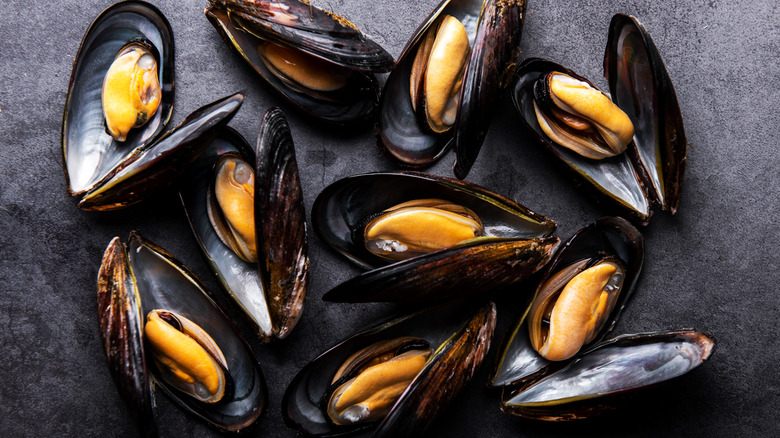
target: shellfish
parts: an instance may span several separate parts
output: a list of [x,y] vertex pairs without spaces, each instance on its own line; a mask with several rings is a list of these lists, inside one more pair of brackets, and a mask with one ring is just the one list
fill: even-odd
[[[454,171],[457,178],[464,179],[476,159],[489,126],[496,97],[508,83],[507,79],[517,55],[526,5],[525,1],[465,0],[443,0],[418,28],[403,50],[383,89],[375,130],[378,145],[387,157],[401,166],[415,168],[428,166],[440,158],[453,144],[457,155]],[[445,52],[433,43],[437,40],[448,43],[451,50]],[[436,114],[432,117],[431,107]]]
[[[340,180],[327,187],[316,199],[312,211],[313,225],[320,238],[357,265],[372,270],[345,282],[325,294],[322,298],[329,301],[353,302],[392,301],[396,302],[431,301],[452,298],[464,293],[477,293],[520,280],[542,268],[559,242],[558,238],[550,236],[557,226],[553,221],[495,193],[478,186],[452,179],[410,172],[358,175]],[[365,229],[375,219],[384,217],[385,211],[401,204],[411,208],[413,215],[421,202],[476,216],[481,224],[480,237],[473,236],[474,221],[456,213],[457,219],[465,218],[465,237],[474,237],[457,244],[400,261],[395,260],[401,246],[410,245],[411,234],[407,224],[424,225],[426,221],[414,219],[402,222],[400,239],[380,238],[380,246],[395,248],[393,257],[378,255],[368,248]],[[431,232],[424,228],[413,232],[430,237]],[[434,220],[427,222],[437,227],[442,224]],[[435,220],[442,213],[434,213]]]
[[[495,324],[496,311],[493,303],[482,306],[476,311],[467,311],[462,302],[407,315],[380,324],[373,328],[357,333],[324,352],[307,365],[295,376],[285,392],[282,402],[283,416],[288,426],[312,436],[329,436],[345,434],[368,428],[375,428],[374,436],[417,436],[429,428],[435,419],[457,395],[476,372],[489,348]],[[378,342],[397,343],[399,338],[413,337],[416,349],[425,350],[418,340],[424,340],[433,350],[423,366],[386,415],[371,422],[358,422],[346,425],[334,424],[326,412],[333,380],[343,365],[352,366],[354,358],[376,349]]]
[[[210,144],[186,177],[190,183],[181,188],[180,196],[193,232],[209,265],[224,288],[240,307],[262,341],[285,338],[301,317],[308,280],[308,252],[303,199],[292,137],[284,114],[277,108],[270,108],[263,118],[257,141],[257,157],[242,137],[233,130],[225,130]],[[227,183],[223,194],[221,183]]]
[[228,44],[278,93],[304,112],[327,122],[339,125],[362,123],[371,119],[377,104],[378,85],[372,73],[391,70],[394,60],[383,48],[360,33],[354,25],[342,17],[316,8],[307,1],[286,0],[259,2],[240,0],[211,0],[205,12],[207,18]]
[[542,59],[526,59],[518,69],[518,76],[512,95],[515,106],[526,126],[538,141],[567,167],[575,179],[585,182],[582,186],[601,199],[606,199],[613,206],[644,224],[650,220],[652,202],[673,214],[678,208],[688,146],[676,94],[659,53],[646,30],[634,17],[618,14],[611,20],[604,60],[604,73],[608,80],[611,94],[615,104],[626,113],[635,129],[632,142],[627,145],[627,153],[599,160],[584,157],[552,140],[537,114],[539,89],[544,89],[543,82],[554,72],[565,75],[576,81],[591,85],[587,79],[560,65]]
[[[152,435],[156,428],[154,420],[152,382],[156,382],[155,388],[161,388],[178,404],[222,430],[237,431],[247,428],[261,416],[267,403],[267,390],[262,373],[249,346],[218,306],[213,302],[205,288],[188,270],[169,254],[132,232],[126,247],[118,237],[112,240],[105,252],[98,275],[97,295],[100,330],[109,368],[122,398],[133,415],[141,431]],[[161,341],[154,331],[159,329],[178,331],[185,337],[174,343],[165,335]],[[181,350],[181,346],[193,347],[194,338],[203,351]],[[184,384],[200,379],[203,385]],[[150,315],[151,321],[146,323],[146,315]],[[159,324],[155,316],[165,320]],[[160,342],[166,354],[161,354]]]

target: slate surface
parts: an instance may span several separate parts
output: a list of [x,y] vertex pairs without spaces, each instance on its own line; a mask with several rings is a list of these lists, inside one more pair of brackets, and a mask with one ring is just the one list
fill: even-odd
[[[615,334],[692,327],[714,334],[719,343],[711,362],[685,378],[651,393],[618,414],[592,421],[561,425],[532,422],[505,415],[498,410],[498,393],[485,389],[486,366],[432,430],[431,436],[778,436],[778,302],[775,289],[780,280],[777,242],[780,235],[778,112],[780,97],[780,13],[776,2],[588,2],[539,0],[530,2],[522,42],[523,56],[542,56],[561,63],[605,85],[600,76],[609,20],[616,11],[634,14],[644,23],[662,54],[676,88],[691,147],[679,214],[657,214],[646,229],[646,264],[633,299],[616,328]],[[0,436],[133,436],[136,430],[114,387],[106,366],[96,318],[95,280],[102,253],[111,238],[135,230],[175,254],[214,290],[218,286],[202,259],[174,192],[164,193],[134,208],[114,213],[84,213],[67,197],[61,164],[60,125],[71,66],[81,38],[92,20],[112,2],[66,0],[48,3],[6,0],[0,3],[0,179],[0,376]],[[293,131],[308,215],[316,195],[328,184],[350,174],[395,168],[377,151],[370,128],[343,133],[317,125],[272,94],[219,37],[203,15],[205,1],[155,2],[171,22],[176,40],[176,90],[172,127],[197,107],[239,90],[246,91],[246,103],[230,124],[254,144],[262,112],[274,104],[284,108]],[[320,301],[322,293],[359,272],[346,261],[310,234],[311,282],[303,319],[290,337],[277,345],[255,347],[270,388],[270,407],[250,436],[294,436],[283,424],[279,406],[284,389],[298,370],[325,348],[396,310],[393,306],[331,304]],[[495,103],[500,107],[469,180],[497,191],[557,220],[563,239],[607,212],[580,195],[522,129],[507,98]],[[319,0],[315,4],[341,12],[396,57],[422,18],[435,6],[436,0],[400,1]],[[158,414],[162,436],[213,436],[217,433],[160,396]],[[525,290],[507,290],[497,297],[499,321],[491,357]],[[450,154],[427,172],[449,176],[453,158]]]

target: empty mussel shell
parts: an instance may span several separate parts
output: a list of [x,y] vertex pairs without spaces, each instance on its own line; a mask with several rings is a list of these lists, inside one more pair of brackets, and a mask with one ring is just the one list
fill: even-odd
[[[378,145],[386,156],[403,167],[418,168],[428,166],[440,158],[451,145],[455,145],[457,159],[454,169],[455,175],[461,179],[465,178],[476,158],[488,129],[499,93],[506,85],[507,72],[517,56],[526,3],[489,0],[443,0],[418,28],[405,47],[382,92],[375,130]],[[464,46],[457,35],[462,34],[469,40],[465,52],[437,54],[438,41],[453,42],[459,47]],[[430,100],[437,108],[447,96],[447,122],[433,121],[425,103]],[[427,70],[433,76],[450,78],[443,84],[422,78],[427,77]],[[437,93],[443,89],[446,96],[427,98],[428,94]],[[430,57],[421,55],[430,52]],[[431,59],[427,63],[421,59]]]
[[[325,351],[302,369],[294,378],[285,392],[282,402],[283,417],[288,426],[309,436],[335,436],[375,427],[374,436],[417,436],[429,428],[436,418],[466,385],[479,367],[489,348],[495,324],[496,312],[494,303],[481,306],[474,312],[473,307],[458,303],[418,312],[385,322],[354,335]],[[424,366],[383,419],[372,422],[343,425],[334,424],[327,414],[328,397],[323,400],[340,368],[360,351],[381,341],[397,340],[403,336],[425,341],[433,351]]]
[[[163,131],[172,114],[174,79],[174,47],[172,31],[169,22],[156,7],[141,1],[124,1],[107,8],[93,21],[82,40],[74,61],[64,109],[61,135],[63,163],[69,195],[80,197],[119,168],[122,162],[138,154]],[[142,46],[149,56],[155,57],[157,78],[151,80],[158,83],[160,94],[159,107],[142,126],[131,129],[123,142],[115,141],[107,131],[101,96],[104,80],[109,69],[120,51],[129,45]]]
[[674,214],[678,205],[688,146],[674,88],[658,51],[643,26],[634,17],[618,14],[612,18],[604,61],[604,73],[608,80],[612,99],[618,107],[627,114],[634,127],[633,141],[627,145],[626,153],[598,160],[584,157],[552,140],[540,126],[535,109],[534,91],[540,81],[544,81],[550,72],[558,72],[592,85],[587,79],[556,63],[535,58],[525,60],[519,67],[512,95],[515,106],[526,126],[538,141],[561,162],[579,184],[598,199],[605,200],[614,208],[643,224],[647,223],[651,214],[651,202]]
[[394,60],[383,48],[360,33],[354,25],[342,17],[316,8],[307,1],[287,0],[260,2],[244,0],[211,0],[205,12],[206,16],[223,38],[272,88],[298,108],[320,120],[339,125],[362,123],[370,120],[377,105],[378,85],[372,73],[390,71]]
[[[189,270],[166,252],[133,232],[126,247],[117,236],[107,247],[98,275],[97,299],[100,329],[109,367],[120,394],[137,422],[140,433],[155,434],[153,388],[162,388],[176,403],[224,431],[240,431],[252,425],[264,411],[267,401],[267,391],[263,375],[250,347],[220,308],[216,305],[203,285]],[[145,328],[147,315],[162,315],[166,323],[161,327],[181,332],[183,345],[195,340],[209,352],[192,353],[179,350],[163,353],[156,347],[150,353],[150,333]],[[174,378],[187,375],[190,380],[204,376],[204,387],[211,388],[210,378],[215,380],[214,394],[203,396],[202,389],[187,389],[193,386],[170,384],[170,376],[164,377],[160,374],[160,363],[171,365],[179,364],[172,369]],[[216,358],[213,372],[193,370],[202,362],[194,357],[198,355]],[[176,352],[189,356],[178,360]]]
[[[613,328],[631,296],[643,264],[644,246],[642,234],[627,220],[616,217],[605,217],[577,232],[560,247],[545,270],[539,285],[529,302],[520,310],[519,315],[503,339],[489,384],[496,387],[514,385],[536,377],[541,373],[550,370],[550,360],[564,360],[560,357],[552,357],[548,360],[536,351],[537,346],[531,336],[538,337],[540,330],[545,337],[551,320],[549,301],[554,302],[567,284],[579,274],[592,267],[607,264],[617,266],[620,273],[620,283],[612,292],[610,308],[595,324],[596,328],[590,336],[582,335],[587,340],[580,342],[575,351],[567,353],[570,357],[598,342]],[[606,294],[600,294],[596,300],[609,301]]]
[[[520,280],[534,273],[546,264],[559,240],[550,236],[557,226],[553,221],[491,191],[470,183],[414,172],[388,172],[352,176],[331,184],[316,198],[312,211],[312,221],[315,230],[323,241],[361,267],[372,270],[338,286],[323,296],[324,300],[352,302],[391,301],[401,302],[428,301],[452,298],[467,293],[478,293]],[[477,216],[481,225],[480,236],[447,248],[399,261],[381,257],[367,248],[361,229],[378,213],[411,200],[444,201],[458,211],[464,209]]]
[[504,389],[500,408],[505,412],[524,417],[549,421],[564,421],[586,418],[616,409],[640,390],[650,388],[679,377],[698,367],[712,355],[715,347],[715,340],[707,334],[693,330],[674,331],[627,335],[623,335],[595,346],[561,369],[541,379],[532,382],[516,390]]
[[[192,229],[207,262],[224,289],[236,301],[262,341],[286,338],[301,316],[308,280],[308,256],[304,206],[293,141],[286,118],[279,108],[270,108],[263,118],[257,141],[257,157],[240,134],[230,129],[224,129],[210,144],[186,177],[189,182],[180,189],[180,196]],[[251,239],[248,245],[234,245],[224,236],[231,234],[223,219],[224,211],[216,199],[216,180],[220,164],[227,161],[239,163],[234,170],[249,173],[241,178],[250,186],[245,189],[253,196],[246,196],[246,205],[240,206],[240,214],[254,219],[236,240]],[[254,247],[254,259],[245,254],[236,247]]]

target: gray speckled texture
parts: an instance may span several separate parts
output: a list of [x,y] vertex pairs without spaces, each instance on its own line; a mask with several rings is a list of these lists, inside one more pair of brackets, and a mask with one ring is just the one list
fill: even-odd
[[[566,65],[602,85],[601,66],[609,20],[616,11],[635,15],[644,23],[661,52],[676,88],[691,146],[680,210],[676,216],[657,214],[646,229],[646,263],[635,294],[614,333],[694,327],[714,335],[719,343],[713,359],[689,376],[643,396],[635,405],[607,418],[567,425],[537,423],[505,415],[498,410],[498,393],[485,388],[486,366],[433,430],[432,436],[777,436],[780,419],[777,322],[780,315],[777,296],[780,227],[778,130],[780,93],[780,12],[776,1],[728,2],[668,2],[646,1],[593,2],[536,0],[529,3],[522,42],[523,56],[542,56]],[[49,3],[3,0],[0,4],[0,179],[0,376],[0,436],[134,436],[135,429],[108,374],[96,320],[95,280],[102,253],[111,238],[135,229],[181,259],[213,289],[218,287],[203,261],[174,194],[167,192],[134,208],[117,213],[82,213],[66,195],[59,144],[61,118],[72,62],[82,36],[92,20],[112,2],[67,0]],[[261,115],[271,105],[281,105],[291,122],[308,214],[316,195],[330,182],[351,174],[395,168],[377,151],[371,129],[340,134],[315,124],[275,96],[222,41],[203,15],[205,1],[155,2],[171,22],[176,42],[176,82],[173,127],[195,108],[241,89],[246,92],[245,104],[230,124],[254,144]],[[303,319],[287,341],[255,348],[270,388],[270,406],[251,436],[294,436],[281,420],[280,403],[285,387],[300,368],[328,346],[391,312],[393,306],[329,304],[319,299],[326,290],[359,272],[310,234],[311,282]],[[562,238],[606,213],[581,196],[521,128],[508,99],[504,99],[469,180],[497,191],[557,220]],[[397,57],[410,34],[435,5],[437,0],[318,1],[314,4],[342,13]],[[163,436],[213,436],[217,433],[160,396],[158,411]],[[522,291],[509,290],[497,297],[499,320],[493,351],[509,324]],[[450,176],[451,154],[427,171]]]

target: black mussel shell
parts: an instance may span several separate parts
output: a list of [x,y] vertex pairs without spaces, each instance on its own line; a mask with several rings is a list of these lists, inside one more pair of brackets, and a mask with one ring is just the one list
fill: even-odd
[[[130,386],[119,386],[120,393],[139,423],[139,430],[154,431],[153,400],[146,382],[153,379],[156,388],[161,388],[179,405],[199,416],[217,428],[228,431],[240,431],[252,425],[264,411],[267,403],[267,390],[263,375],[250,347],[220,308],[216,305],[203,285],[188,269],[166,252],[132,232],[126,248],[116,237],[110,244],[105,253],[98,278],[98,311],[109,367],[116,382],[123,385],[130,382]],[[214,404],[204,403],[167,385],[163,380],[155,376],[144,361],[143,326],[146,314],[153,309],[165,309],[191,320],[211,336],[225,356],[232,389],[226,398]]]
[[651,202],[672,213],[676,212],[679,202],[688,146],[679,107],[674,89],[659,53],[645,29],[634,17],[618,14],[612,18],[604,61],[604,74],[608,81],[613,101],[628,115],[635,127],[634,140],[628,146],[626,153],[601,160],[591,160],[558,145],[544,134],[538,124],[533,108],[534,84],[550,71],[560,71],[589,83],[586,79],[555,63],[537,58],[527,59],[519,67],[512,95],[515,106],[525,124],[537,140],[561,162],[580,186],[599,200],[604,200],[613,208],[643,224],[647,224],[652,213]]
[[102,180],[91,190],[85,194],[79,203],[79,207],[86,210],[112,210],[126,207],[137,203],[161,189],[174,183],[196,159],[200,152],[204,150],[218,130],[230,121],[243,102],[243,94],[237,93],[202,107],[191,114],[177,127],[138,154],[132,156],[120,163]]
[[464,245],[401,261],[366,272],[335,287],[323,295],[323,301],[356,303],[365,302],[437,302],[489,291],[527,278],[543,268],[549,261],[559,242],[557,237],[549,236],[540,238],[491,240]]
[[633,146],[629,150],[634,166],[651,199],[663,209],[675,213],[679,204],[687,153],[689,146],[685,135],[682,117],[674,88],[659,52],[643,25],[634,17],[616,13],[611,20],[604,61],[604,75],[608,80],[612,98],[630,117],[637,131]]
[[257,142],[257,152],[255,196],[255,209],[258,249],[263,255],[259,262],[261,276],[264,280],[271,312],[275,327],[275,336],[281,339],[287,336],[301,316],[308,280],[308,246],[305,211],[303,197],[293,141],[287,119],[279,108],[271,108],[264,114]]
[[715,347],[715,340],[707,334],[693,330],[674,331],[629,335],[624,335],[597,345],[560,369],[545,377],[531,382],[516,390],[504,389],[501,408],[505,412],[524,417],[549,421],[564,421],[586,418],[616,409],[626,404],[638,391],[659,385],[686,374],[699,366],[711,356]]
[[[644,255],[644,239],[640,232],[626,220],[618,217],[605,217],[577,232],[559,248],[538,284],[543,285],[550,276],[575,263],[584,260],[609,258],[619,261],[625,269],[625,276],[620,294],[607,322],[599,333],[584,349],[596,343],[612,330],[632,294],[642,268]],[[536,377],[541,373],[548,372],[556,366],[539,355],[531,346],[526,319],[534,297],[532,296],[502,340],[488,386],[503,386],[514,385]]]
[[[376,426],[375,436],[416,436],[425,431],[468,382],[479,367],[489,348],[495,324],[496,312],[494,304],[490,303],[479,308],[476,312],[467,310],[474,307],[458,303],[418,312],[379,324],[373,328],[356,334],[325,351],[302,369],[294,378],[285,392],[282,402],[283,417],[287,425],[307,435],[320,437],[341,435]],[[355,426],[337,426],[328,420],[327,415],[321,405],[321,400],[338,368],[353,353],[380,340],[397,338],[403,336],[413,336],[426,340],[436,350],[425,367],[396,402],[391,411],[378,426],[376,422]]]
[[533,107],[535,84],[551,71],[558,71],[588,83],[595,87],[590,81],[570,70],[556,63],[536,58],[532,58],[524,61],[518,68],[518,77],[512,95],[515,106],[526,126],[541,144],[562,163],[576,181],[581,181],[581,187],[602,199],[606,199],[619,210],[643,222],[648,220],[650,213],[650,206],[641,183],[637,180],[635,171],[628,154],[621,154],[600,160],[588,159],[569,149],[563,147],[550,140],[539,127]]
[[380,258],[368,252],[361,243],[353,239],[353,230],[364,218],[406,201],[414,199],[435,198],[445,199],[468,208],[478,215],[483,224],[486,236],[502,239],[535,238],[551,235],[557,227],[554,221],[536,213],[521,205],[496,193],[474,184],[453,179],[416,172],[381,172],[357,175],[341,179],[325,188],[316,199],[312,211],[312,221],[315,231],[322,240],[357,265],[366,269],[370,269],[391,264],[391,260]]
[[[457,160],[454,170],[456,176],[461,179],[465,178],[478,153],[487,131],[493,114],[494,102],[507,83],[508,72],[517,56],[526,4],[522,2],[455,0],[443,0],[418,28],[404,49],[383,90],[375,128],[377,143],[384,154],[398,165],[409,168],[419,168],[429,166],[443,156],[451,144],[455,144]],[[409,79],[418,46],[428,30],[442,14],[454,16],[463,23],[469,35],[471,51],[461,89],[457,119],[452,129],[441,135],[434,134],[421,124],[412,107],[409,90]]]
[[139,435],[153,437],[158,435],[153,408],[152,393],[146,365],[142,336],[142,326],[144,318],[141,314],[141,307],[138,296],[134,291],[134,282],[125,246],[117,236],[110,243],[105,252],[98,275],[97,297],[100,332],[109,369],[120,396],[129,410],[139,430]]
[[[268,110],[262,121],[257,144],[258,158],[240,134],[229,128],[222,130],[200,157],[186,177],[189,183],[181,187],[180,196],[191,227],[206,260],[223,288],[239,306],[261,340],[265,342],[286,337],[301,316],[308,278],[308,263],[305,213],[293,142],[286,119],[277,107]],[[214,167],[221,157],[228,154],[239,156],[246,162],[255,164],[255,218],[258,254],[263,255],[257,263],[246,262],[237,256],[217,235],[208,216],[207,205],[214,177]]]
[[[465,294],[482,292],[523,279],[540,269],[546,264],[558,242],[557,237],[547,237],[555,231],[556,225],[553,221],[493,192],[473,184],[453,179],[412,172],[389,172],[358,175],[342,179],[329,186],[316,198],[312,212],[313,225],[320,238],[357,265],[372,270],[344,283],[324,295],[323,299],[330,301],[357,302],[392,301],[397,302],[430,301],[453,298]],[[378,257],[367,250],[355,229],[365,222],[365,218],[405,201],[426,198],[439,198],[467,207],[479,217],[484,227],[486,237],[476,239],[457,246],[397,262]],[[465,271],[469,275],[452,275]]]
[[[82,40],[74,61],[64,110],[61,135],[63,164],[69,195],[80,197],[117,169],[123,161],[141,153],[163,130],[170,119],[172,113],[174,82],[174,46],[172,30],[167,20],[156,7],[141,1],[124,1],[107,8],[93,21]],[[160,106],[151,119],[142,127],[131,130],[125,142],[116,142],[106,131],[101,99],[103,82],[105,75],[121,48],[133,41],[142,41],[157,55],[158,73],[162,94]]]
[[[314,7],[307,2],[288,0],[269,2],[254,2],[242,0],[212,0],[205,12],[206,16],[227,43],[277,92],[303,111],[326,122],[338,125],[348,125],[367,122],[372,118],[378,99],[378,84],[372,72],[389,71],[393,64],[393,59],[383,48],[363,35],[350,23],[342,18]],[[266,41],[302,52],[345,69],[351,72],[346,86],[333,92],[316,93],[290,85],[271,72],[258,53],[258,47]]]

